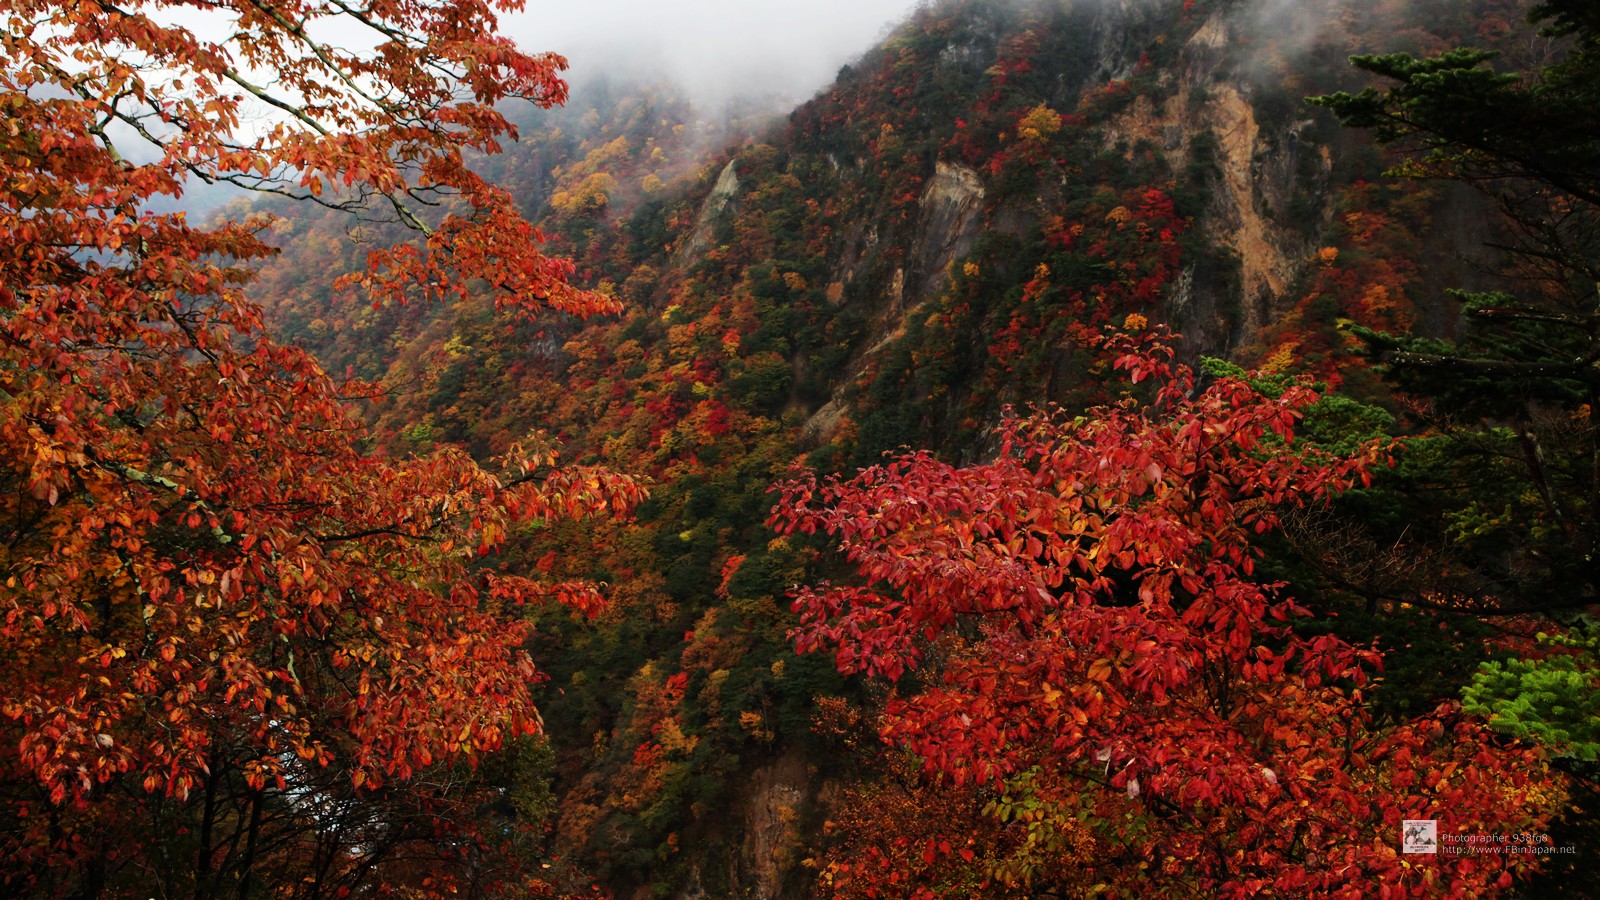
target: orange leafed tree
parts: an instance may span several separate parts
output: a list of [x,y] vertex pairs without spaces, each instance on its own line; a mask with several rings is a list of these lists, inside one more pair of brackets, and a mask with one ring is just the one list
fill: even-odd
[[[412,228],[416,240],[372,249],[369,267],[343,285],[378,302],[449,298],[484,289],[510,311],[609,312],[612,301],[568,284],[571,264],[539,254],[540,233],[468,165],[515,134],[498,107],[519,98],[547,106],[564,100],[560,57],[524,54],[494,33],[511,0],[15,0],[6,4],[0,85],[0,824],[0,882],[9,890],[86,893],[161,881],[166,891],[245,892],[266,873],[299,880],[297,865],[318,866],[318,890],[372,883],[384,876],[379,851],[399,851],[422,820],[454,829],[435,849],[471,844],[470,814],[427,807],[423,788],[364,817],[347,815],[355,798],[387,796],[417,772],[470,762],[539,727],[518,605],[545,599],[593,609],[594,589],[491,572],[478,563],[518,525],[624,510],[641,494],[634,482],[609,472],[563,466],[538,442],[487,467],[454,450],[414,459],[379,459],[361,449],[362,427],[345,404],[367,387],[337,384],[302,351],[273,342],[243,291],[251,262],[272,253],[259,220],[199,226],[171,208],[197,181],[277,194]],[[447,890],[448,868],[413,861],[392,871]],[[406,827],[384,819],[403,804]]]

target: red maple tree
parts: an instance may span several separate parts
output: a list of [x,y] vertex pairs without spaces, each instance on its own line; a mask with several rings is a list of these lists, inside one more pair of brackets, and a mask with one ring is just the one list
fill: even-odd
[[[264,871],[291,882],[313,858],[319,890],[376,880],[377,854],[417,835],[375,813],[347,834],[336,831],[355,798],[428,768],[471,761],[539,728],[518,604],[552,599],[592,611],[599,597],[588,584],[547,584],[478,565],[517,526],[626,509],[642,492],[632,481],[602,470],[562,467],[536,437],[488,469],[457,450],[411,459],[381,459],[362,450],[362,426],[346,403],[375,389],[332,381],[304,351],[273,342],[243,291],[251,262],[270,254],[262,219],[199,226],[168,207],[198,180],[279,194],[414,228],[417,241],[372,248],[369,267],[345,284],[379,302],[490,291],[502,307],[587,314],[614,309],[611,299],[569,285],[570,264],[538,253],[541,234],[467,164],[515,133],[497,106],[518,98],[549,106],[565,98],[559,56],[524,54],[495,33],[496,12],[519,4],[476,0],[225,0],[221,2],[22,0],[9,4],[0,68],[0,806],[0,879],[12,889],[95,892],[116,885],[192,885],[197,896],[246,887]],[[401,867],[444,891],[451,875]],[[341,50],[326,43],[334,26],[356,33]],[[460,808],[452,842],[472,834]]]
[[[1161,338],[1118,339],[1117,369],[1156,386],[1153,394],[1071,417],[1058,411],[1008,421],[998,432],[1000,452],[993,462],[958,468],[916,452],[842,480],[803,474],[784,485],[771,523],[781,532],[832,536],[861,581],[796,590],[799,649],[834,652],[840,670],[896,680],[917,671],[921,686],[895,694],[883,713],[881,736],[923,759],[927,774],[958,786],[976,784],[992,791],[985,815],[1037,831],[1040,822],[1059,823],[1056,843],[1080,849],[1073,872],[997,859],[989,867],[997,884],[1032,884],[1037,891],[1099,883],[1141,895],[1483,893],[1529,864],[1526,856],[1401,857],[1402,819],[1438,819],[1444,833],[1490,834],[1537,830],[1559,795],[1535,751],[1497,739],[1450,704],[1419,720],[1387,725],[1374,721],[1362,699],[1379,656],[1331,637],[1302,637],[1292,623],[1307,613],[1280,589],[1255,579],[1253,535],[1274,528],[1281,507],[1318,502],[1360,480],[1385,451],[1374,444],[1347,458],[1294,442],[1294,428],[1319,393],[1301,382],[1269,396],[1242,378],[1222,377],[1202,387]],[[957,894],[892,865],[853,868],[851,894],[868,896]],[[1094,845],[1081,851],[1085,823]],[[861,884],[876,875],[876,895]]]

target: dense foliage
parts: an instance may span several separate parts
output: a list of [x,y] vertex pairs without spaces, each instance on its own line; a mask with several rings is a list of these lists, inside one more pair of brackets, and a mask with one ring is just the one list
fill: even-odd
[[[1377,407],[1329,397],[1307,418],[1306,434],[1335,451],[1402,426],[1399,407],[1345,327],[1439,329],[1444,316],[1428,297],[1462,273],[1429,232],[1437,222],[1483,214],[1458,196],[1388,174],[1381,154],[1339,133],[1331,116],[1296,119],[1303,94],[1357,84],[1344,55],[1393,42],[1423,54],[1476,38],[1503,42],[1513,4],[1486,2],[1422,11],[1405,3],[1330,9],[1300,30],[1253,24],[1250,4],[1155,4],[1117,13],[1100,6],[949,4],[925,9],[787,120],[702,162],[691,109],[661,88],[598,83],[571,107],[529,121],[530,142],[495,165],[496,175],[518,184],[580,273],[627,305],[619,320],[501,323],[470,301],[438,313],[342,305],[311,264],[272,265],[264,277],[278,321],[332,362],[388,379],[400,390],[373,411],[383,441],[394,451],[457,443],[484,457],[506,447],[522,422],[545,421],[590,460],[651,476],[658,484],[635,524],[597,531],[557,529],[562,553],[515,557],[513,565],[615,582],[618,605],[593,626],[541,619],[555,674],[544,708],[557,727],[561,844],[611,885],[732,892],[803,883],[810,832],[909,861],[922,857],[878,816],[815,803],[807,788],[782,803],[730,788],[737,772],[761,783],[801,761],[854,785],[859,802],[978,811],[964,823],[989,849],[971,859],[934,853],[953,884],[977,884],[1037,853],[1074,852],[1079,840],[1055,841],[1035,796],[1012,792],[1029,810],[1028,834],[983,812],[996,788],[922,784],[897,757],[827,753],[830,738],[811,729],[818,696],[872,722],[882,698],[786,645],[786,585],[830,570],[812,541],[765,532],[766,489],[801,452],[816,468],[850,471],[903,444],[933,447],[935,458],[982,461],[999,449],[991,427],[1007,404],[1054,400],[1077,412],[1117,399],[1101,328],[1142,319],[1178,322],[1191,337],[1182,353],[1230,351],[1272,373],[1309,372]],[[1476,662],[1518,650],[1538,626],[1517,618],[1500,632],[1417,605],[1416,557],[1388,547],[1414,503],[1435,502],[1449,448],[1415,436],[1387,467],[1331,505],[1284,514],[1285,528],[1256,537],[1264,581],[1287,580],[1312,614],[1295,633],[1382,647],[1389,676],[1362,689],[1373,734],[1387,734],[1453,698]],[[326,263],[338,236],[313,224],[300,238]],[[1265,245],[1233,216],[1258,216],[1281,229]],[[1255,42],[1248,59],[1214,42],[1221,31]],[[923,819],[919,828],[958,849],[947,820]],[[1278,197],[1248,179],[1270,176]]]
[[[785,485],[774,519],[781,532],[825,533],[837,541],[862,583],[801,589],[795,596],[801,649],[834,651],[840,669],[896,679],[926,669],[925,685],[887,703],[880,732],[945,779],[991,787],[985,815],[1043,832],[1024,854],[986,859],[992,881],[1054,893],[1082,891],[1087,883],[1125,895],[1230,896],[1307,892],[1320,896],[1364,896],[1375,883],[1399,891],[1481,894],[1528,859],[1449,857],[1424,868],[1405,862],[1393,840],[1404,819],[1441,819],[1452,832],[1537,831],[1553,801],[1536,751],[1507,746],[1451,705],[1394,726],[1375,722],[1362,697],[1379,656],[1330,636],[1297,635],[1293,619],[1309,614],[1276,587],[1255,580],[1252,536],[1277,526],[1279,509],[1318,502],[1364,479],[1380,448],[1368,444],[1346,458],[1295,443],[1295,429],[1318,395],[1302,383],[1268,396],[1238,377],[1224,377],[1199,390],[1191,370],[1170,364],[1171,349],[1157,343],[1123,349],[1115,364],[1135,382],[1154,379],[1156,393],[1070,419],[1050,414],[1006,424],[995,461],[956,469],[920,453],[823,483],[811,475]],[[848,844],[830,864],[834,880],[891,893],[914,884],[913,896],[967,896],[971,887],[912,862],[863,858]]]
[[[571,266],[537,252],[538,231],[513,210],[510,196],[464,166],[464,152],[493,152],[510,128],[495,106],[518,97],[547,105],[562,100],[558,57],[524,55],[493,34],[493,8],[484,4],[383,2],[356,7],[323,2],[207,4],[226,38],[209,41],[165,17],[183,4],[40,2],[9,4],[0,85],[4,122],[0,192],[0,611],[0,882],[7,892],[250,895],[257,884],[314,894],[385,884],[449,890],[528,878],[528,860],[494,854],[525,825],[510,811],[491,829],[482,817],[506,796],[476,784],[465,768],[515,744],[526,764],[540,728],[521,606],[555,600],[592,612],[599,599],[592,586],[532,579],[479,565],[517,523],[548,524],[635,504],[641,491],[631,480],[592,468],[562,468],[537,440],[485,468],[457,449],[406,458],[370,454],[347,401],[372,389],[333,381],[305,351],[273,342],[243,291],[249,263],[271,254],[258,219],[199,226],[157,206],[196,179],[284,194],[356,215],[396,217],[424,234],[417,242],[378,247],[346,278],[368,303],[462,295],[477,282],[503,307],[593,313],[613,303],[565,282]],[[378,53],[335,50],[313,41],[305,29],[341,21],[365,27]],[[282,113],[267,126],[241,127],[246,104],[266,103]]]
[[[66,35],[19,18],[12,44],[47,63],[80,46],[98,74],[12,66],[7,285],[6,405],[9,639],[6,798],[20,814],[15,871],[39,890],[511,892],[863,897],[1326,893],[1488,894],[1562,860],[1474,854],[1423,859],[1398,853],[1401,818],[1437,818],[1445,835],[1552,829],[1559,843],[1579,843],[1585,767],[1593,756],[1594,641],[1575,614],[1592,599],[1591,359],[1593,312],[1586,144],[1593,30],[1581,3],[1537,6],[1560,35],[1529,44],[1516,0],[929,4],[784,121],[708,125],[671,89],[598,77],[566,99],[555,58],[523,56],[489,33],[484,2],[226,3],[239,39],[215,45],[135,9],[97,7]],[[207,230],[159,210],[198,178],[274,193]],[[379,54],[313,42],[326,12],[380,23]],[[108,137],[144,127],[158,162],[120,162]],[[268,126],[237,126],[232,117],[264,93],[288,105]],[[1465,43],[1505,48],[1498,76]],[[1403,156],[1337,124],[1375,125]],[[1513,159],[1519,129],[1551,136]],[[1518,250],[1511,261],[1481,256],[1484,240]],[[1440,295],[1467,289],[1467,323]],[[1330,92],[1334,112],[1302,106],[1303,95]],[[578,518],[638,503],[632,519]]]

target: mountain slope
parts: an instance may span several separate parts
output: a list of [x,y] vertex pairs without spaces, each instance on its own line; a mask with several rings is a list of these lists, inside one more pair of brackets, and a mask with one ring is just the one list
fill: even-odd
[[482,302],[450,308],[353,309],[331,291],[331,274],[355,262],[328,223],[296,222],[294,242],[259,287],[283,331],[314,348],[330,367],[384,378],[396,391],[371,412],[381,440],[397,453],[449,442],[488,455],[537,427],[563,440],[568,455],[652,477],[653,497],[632,524],[594,532],[537,528],[492,565],[562,572],[610,581],[616,609],[597,626],[543,618],[540,654],[554,675],[541,702],[558,756],[556,849],[620,890],[763,896],[799,890],[836,785],[861,776],[813,726],[818,697],[875,699],[833,673],[831,661],[792,653],[784,591],[817,566],[813,549],[765,530],[769,488],[797,457],[825,470],[867,465],[901,445],[930,446],[959,461],[990,456],[985,437],[1010,403],[1082,407],[1110,396],[1097,337],[1105,327],[1166,321],[1187,337],[1181,351],[1318,374],[1369,400],[1386,397],[1341,324],[1452,333],[1457,324],[1437,288],[1479,278],[1465,262],[1489,229],[1473,196],[1386,178],[1383,155],[1298,99],[1359,83],[1344,57],[1366,49],[1428,49],[1501,36],[1518,3],[1287,3],[1104,1],[1097,3],[943,3],[923,10],[782,124],[704,155],[684,105],[650,92],[592,92],[567,111],[534,121],[495,173],[542,213],[555,250],[573,256],[579,275],[628,304],[620,319],[580,326],[570,321],[505,322]]

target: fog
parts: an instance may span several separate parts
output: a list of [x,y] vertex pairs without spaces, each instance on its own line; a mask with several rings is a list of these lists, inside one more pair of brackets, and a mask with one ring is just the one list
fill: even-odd
[[528,0],[526,11],[502,18],[502,31],[526,51],[555,51],[567,57],[573,66],[569,74],[575,82],[606,72],[634,75],[658,73],[681,85],[703,112],[711,113],[730,100],[760,98],[779,104],[807,98],[830,83],[841,66],[858,57],[917,6],[917,0],[811,0],[805,4],[772,0],[566,0]]

